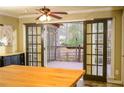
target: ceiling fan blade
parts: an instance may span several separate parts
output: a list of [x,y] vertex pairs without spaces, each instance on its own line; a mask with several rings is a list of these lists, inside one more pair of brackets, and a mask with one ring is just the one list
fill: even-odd
[[22,15],[29,15],[38,14],[40,13],[22,13]]
[[41,10],[43,9],[37,9],[35,10],[41,13],[45,13]]
[[52,14],[50,14],[48,15],[58,19],[62,19],[62,17]]
[[43,15],[41,15],[39,16],[34,20],[39,20],[39,18]]
[[53,14],[69,14],[66,12],[50,12]]

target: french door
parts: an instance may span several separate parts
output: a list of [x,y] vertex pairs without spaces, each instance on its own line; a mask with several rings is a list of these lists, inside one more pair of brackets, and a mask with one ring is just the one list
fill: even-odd
[[84,79],[91,80],[106,81],[107,75],[107,20],[103,20],[97,19],[99,20],[85,21],[84,24],[84,68],[86,71],[86,76],[85,74]]
[[43,47],[43,40],[42,36],[43,30],[43,26],[39,24],[26,24],[26,65],[33,66],[43,66],[43,50],[44,52]]

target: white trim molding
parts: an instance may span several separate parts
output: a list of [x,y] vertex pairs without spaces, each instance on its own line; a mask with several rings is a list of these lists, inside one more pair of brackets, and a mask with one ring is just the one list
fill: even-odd
[[122,57],[121,64],[121,79],[123,83],[124,86],[124,11],[123,9],[122,20],[122,55],[121,59]]
[[111,61],[111,74],[112,78],[114,78],[115,66],[114,68],[115,64],[115,29],[116,23],[115,25],[116,21],[115,23],[115,18],[113,18],[112,23],[113,27],[112,25],[113,28],[111,29],[113,29],[112,34],[112,43],[111,41],[112,45],[112,49],[111,56],[112,54]]
[[106,82],[111,83],[122,85],[123,82],[120,80],[109,80]]
[[112,21],[112,31],[111,35],[112,33],[111,46],[111,76],[109,77],[107,77],[107,82],[113,82],[114,78],[114,74],[115,70],[114,71],[115,66],[114,68],[115,64],[114,66],[115,62],[115,18],[113,18]]
[[[111,77],[107,79],[107,82],[110,83],[121,84],[122,85],[123,84],[122,80],[115,80],[114,74],[115,72],[115,31],[116,23],[115,18],[113,18],[112,23],[113,27],[112,36],[112,43],[111,41],[112,45],[112,49],[111,56],[112,54],[111,59]],[[122,68],[122,67],[121,66],[121,68]],[[122,73],[122,70],[121,71]],[[121,73],[121,75],[122,75],[122,74]]]

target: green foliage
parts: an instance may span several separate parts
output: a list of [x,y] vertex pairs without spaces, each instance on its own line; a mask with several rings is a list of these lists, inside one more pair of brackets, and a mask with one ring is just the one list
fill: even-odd
[[71,47],[76,47],[83,44],[83,34],[81,30],[80,32],[80,28],[78,24],[72,24],[69,26],[68,35],[68,36],[66,40],[64,41],[63,42],[64,45]]

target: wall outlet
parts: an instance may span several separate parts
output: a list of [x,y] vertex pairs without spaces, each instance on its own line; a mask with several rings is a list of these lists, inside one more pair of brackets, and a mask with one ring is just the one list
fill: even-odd
[[118,75],[119,75],[119,70],[115,70],[115,74]]

